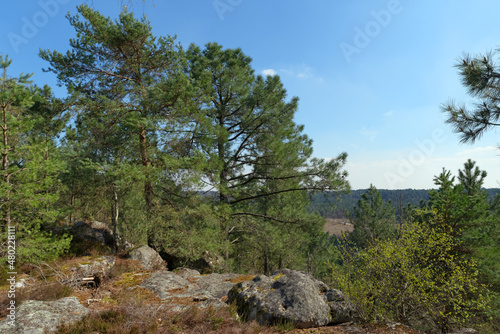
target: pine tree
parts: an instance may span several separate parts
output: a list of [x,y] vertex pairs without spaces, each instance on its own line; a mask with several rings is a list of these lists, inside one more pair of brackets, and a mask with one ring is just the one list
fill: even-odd
[[355,208],[351,220],[355,229],[348,237],[359,247],[363,248],[375,245],[377,242],[395,237],[396,227],[396,223],[395,210],[390,202],[387,203],[383,202],[380,192],[371,184],[370,188],[362,195]]
[[163,168],[175,168],[180,149],[190,141],[181,135],[188,133],[189,120],[185,111],[192,102],[189,91],[191,86],[183,72],[182,50],[172,37],[154,37],[149,23],[145,18],[138,20],[125,10],[120,15],[119,20],[113,22],[85,4],[77,8],[80,16],[68,16],[70,23],[75,29],[78,37],[70,40],[71,49],[65,54],[44,50],[39,53],[42,58],[50,62],[51,66],[48,70],[56,73],[59,81],[67,86],[74,100],[74,105],[80,112],[79,122],[95,128],[94,136],[112,136],[119,130],[124,132],[120,139],[126,142],[135,141],[129,158],[142,167],[142,173],[146,176],[144,182],[144,197],[147,210],[151,211],[155,205],[155,178]]
[[459,171],[458,177],[458,181],[463,185],[468,196],[472,196],[481,192],[485,177],[487,176],[487,171],[481,171],[477,165],[476,167],[476,162],[469,159],[464,165],[464,169]]
[[481,172],[478,173],[479,179],[474,177],[470,178],[466,177],[474,165],[469,161],[465,163],[464,170],[460,170],[459,173],[461,182],[455,183],[455,178],[450,172],[443,168],[443,170],[439,175],[434,177],[434,181],[438,189],[429,191],[430,197],[428,204],[429,208],[439,215],[441,218],[432,221],[440,223],[437,227],[456,237],[460,236],[469,229],[474,227],[479,223],[478,218],[482,217],[487,211],[487,195],[485,191],[475,188],[477,185],[482,183]]
[[21,74],[18,78],[7,77],[7,70],[12,60],[0,56],[0,65],[3,69],[3,76],[1,80],[0,105],[2,109],[2,123],[3,139],[0,148],[2,155],[2,183],[0,187],[0,195],[3,212],[2,216],[5,227],[15,228],[16,232],[17,260],[19,265],[26,261],[34,263],[54,258],[68,249],[70,239],[53,235],[49,231],[63,211],[53,205],[58,201],[60,189],[59,174],[64,168],[64,162],[60,159],[55,140],[61,129],[58,117],[61,113],[59,102],[52,95],[47,86],[43,89],[31,86],[28,80],[30,76]]
[[500,125],[498,121],[500,117],[500,71],[494,60],[495,53],[489,52],[488,54],[475,56],[467,55],[461,58],[456,66],[459,70],[463,85],[467,88],[469,94],[478,100],[474,104],[473,108],[468,107],[464,104],[460,106],[453,101],[443,105],[442,109],[447,115],[447,123],[451,124],[455,132],[459,133],[463,143],[473,143],[483,135],[484,133],[492,128]]
[[137,19],[125,9],[116,21],[105,17],[85,4],[78,7],[78,15],[68,17],[78,36],[70,41],[70,49],[65,55],[55,51],[42,50],[39,55],[52,66],[47,70],[56,73],[60,83],[65,84],[72,96],[69,102],[77,113],[75,135],[79,158],[89,162],[81,172],[85,171],[104,181],[108,208],[105,217],[116,217],[111,219],[116,227],[120,199],[134,182],[143,182],[142,200],[135,199],[134,218],[128,217],[129,220],[140,220],[147,224],[145,228],[150,239],[154,236],[152,221],[155,210],[161,210],[164,203],[170,203],[181,196],[181,191],[188,188],[196,167],[197,155],[190,150],[192,138],[192,114],[196,113],[196,102],[191,84],[184,72],[185,65],[182,48],[175,43],[175,37],[153,37],[151,26],[145,18]]
[[[208,97],[202,104],[203,118],[200,122],[195,142],[200,151],[207,157],[208,165],[206,174],[208,184],[217,190],[220,203],[228,204],[234,208],[282,193],[300,191],[342,191],[348,189],[348,184],[345,178],[347,174],[342,168],[346,159],[346,153],[340,154],[338,158],[327,161],[312,158],[312,142],[302,133],[303,127],[295,124],[293,118],[297,109],[298,99],[293,97],[290,102],[286,102],[286,92],[278,76],[264,78],[255,74],[250,65],[251,59],[239,49],[231,49],[223,50],[221,46],[210,42],[203,51],[194,45],[188,51],[192,79],[202,85],[202,90]],[[248,213],[235,211],[240,216]]]
[[[338,193],[347,190],[346,172],[342,169],[346,159],[345,153],[330,161],[312,158],[312,142],[303,132],[303,126],[295,124],[293,119],[298,106],[297,97],[287,101],[286,91],[278,76],[263,77],[255,74],[251,66],[251,58],[245,55],[241,49],[224,49],[216,43],[209,43],[203,50],[193,44],[188,51],[190,75],[205,97],[202,101],[202,114],[194,140],[196,147],[205,155],[207,162],[205,183],[217,191],[218,206],[225,207],[223,223],[227,242],[237,244],[235,252],[239,263],[253,263],[260,271],[268,272],[283,265],[305,261],[309,242],[321,232],[324,222],[307,213],[309,192],[331,190]],[[254,250],[251,254],[242,255],[238,250],[245,248]]]

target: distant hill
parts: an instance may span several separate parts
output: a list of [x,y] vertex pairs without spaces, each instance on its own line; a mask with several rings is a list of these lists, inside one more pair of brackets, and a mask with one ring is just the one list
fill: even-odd
[[[324,217],[331,218],[342,218],[346,217],[346,212],[352,212],[357,203],[361,199],[361,195],[367,191],[367,189],[361,189],[359,190],[353,190],[348,194],[340,196],[340,200],[336,198],[335,193],[329,192],[313,195],[311,201],[310,210],[319,214]],[[401,210],[398,209],[405,207],[409,204],[419,207],[421,202],[427,203],[429,196],[429,190],[421,189],[406,189],[396,190],[378,189],[381,194],[382,198],[386,202],[391,201],[397,212]],[[488,193],[490,198],[492,198],[498,194],[500,194],[500,188],[491,188],[485,189]]]

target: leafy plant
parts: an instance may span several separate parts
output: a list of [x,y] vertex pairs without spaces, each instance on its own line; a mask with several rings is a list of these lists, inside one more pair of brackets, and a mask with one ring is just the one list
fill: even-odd
[[364,321],[395,321],[426,330],[447,330],[453,327],[462,325],[478,314],[484,314],[488,300],[484,288],[478,281],[477,267],[474,261],[456,256],[453,251],[457,241],[448,234],[433,229],[423,224],[410,222],[404,225],[400,239],[382,241],[367,249],[359,250],[343,245],[340,254],[343,266],[334,271],[333,280],[337,287],[348,295],[356,305],[359,317]]

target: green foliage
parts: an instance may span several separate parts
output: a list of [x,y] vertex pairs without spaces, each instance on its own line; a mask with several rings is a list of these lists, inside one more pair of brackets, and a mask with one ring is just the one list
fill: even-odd
[[[55,144],[55,140],[61,129],[59,101],[54,98],[48,86],[41,89],[29,86],[28,77],[22,75],[17,79],[7,77],[6,73],[11,61],[0,56],[0,64],[5,72],[1,81],[0,105],[2,109],[2,125],[3,139],[0,148],[2,155],[2,163],[0,193],[4,227],[14,227],[17,248],[16,261],[18,265],[28,261],[34,263],[55,259],[67,250],[71,239],[66,236],[55,236],[45,230],[54,224],[60,216],[62,210],[53,206],[58,200],[61,187],[58,176],[65,167],[65,163],[61,158]],[[6,249],[2,249],[0,256],[6,258]]]
[[194,136],[194,144],[205,157],[207,162],[203,180],[217,191],[219,206],[223,206],[230,214],[222,222],[222,227],[226,233],[226,241],[234,245],[235,267],[244,270],[269,272],[283,266],[298,266],[305,261],[311,240],[321,230],[324,220],[319,223],[317,217],[307,214],[308,200],[307,191],[333,190],[340,192],[348,190],[348,184],[345,179],[346,173],[342,168],[345,163],[346,153],[330,161],[312,158],[312,141],[303,133],[303,126],[296,125],[293,120],[298,104],[297,97],[286,102],[286,92],[278,76],[263,77],[255,74],[250,65],[251,59],[239,49],[224,49],[216,43],[209,43],[203,50],[193,44],[187,52],[190,75],[204,94],[201,106],[202,115],[198,120],[198,136]]
[[[230,246],[225,239],[226,235],[224,231],[221,227],[220,218],[211,205],[197,201],[193,201],[192,205],[185,206],[181,209],[169,208],[164,208],[160,211],[156,211],[154,217],[150,222],[154,237],[149,241],[154,248],[178,259],[185,262],[180,265],[187,266],[207,256],[215,256],[219,254],[225,254],[228,250]],[[197,202],[196,206],[193,202]]]
[[466,192],[468,196],[472,196],[481,192],[485,177],[487,176],[487,171],[481,171],[478,166],[475,166],[476,162],[469,159],[464,165],[464,170],[459,170],[458,178],[459,182],[463,185]]
[[[134,19],[133,14],[124,10],[117,21],[105,17],[85,4],[78,7],[79,15],[67,17],[77,34],[77,38],[70,40],[71,49],[65,54],[54,51],[42,50],[39,55],[45,60],[49,61],[51,66],[48,70],[56,73],[59,81],[66,85],[71,95],[70,104],[79,110],[76,121],[76,127],[73,137],[76,147],[72,150],[79,153],[78,158],[91,161],[99,177],[104,181],[98,191],[108,198],[113,198],[114,216],[118,216],[119,190],[128,172],[133,171],[131,179],[142,182],[144,189],[142,193],[149,215],[155,205],[159,204],[159,193],[167,191],[176,192],[169,185],[178,185],[191,172],[196,170],[196,153],[189,152],[191,122],[196,109],[195,99],[191,99],[192,87],[183,70],[185,63],[182,50],[173,37],[155,37],[147,19]],[[168,176],[168,182],[161,182]],[[186,173],[187,165],[191,171]]]
[[384,203],[380,193],[372,184],[370,187],[362,196],[354,210],[351,220],[355,230],[349,235],[349,239],[353,241],[358,247],[363,248],[373,245],[379,241],[394,238],[396,234],[396,219],[394,209],[390,203]]
[[[435,183],[439,189],[429,191],[430,197],[428,206],[431,210],[426,213],[431,216],[434,209],[443,219],[432,220],[440,225],[434,225],[434,227],[458,237],[466,231],[476,227],[481,224],[479,218],[483,216],[487,213],[488,204],[486,200],[487,196],[486,192],[480,189],[472,191],[473,187],[466,190],[464,183],[458,183],[454,184],[455,179],[450,172],[443,168],[442,173],[434,178]],[[418,218],[420,219],[426,220],[426,218]],[[460,171],[462,176],[464,172]]]
[[491,52],[486,54],[475,56],[467,55],[463,56],[459,61],[456,66],[462,79],[463,84],[471,96],[477,99],[472,108],[466,106],[465,104],[459,105],[452,101],[443,105],[442,109],[447,115],[447,123],[451,124],[455,132],[459,133],[461,137],[461,142],[468,143],[473,143],[482,136],[485,132],[498,125],[497,121],[500,115],[499,101],[498,97],[500,88],[498,78],[500,74],[498,67],[494,60],[495,54]]
[[468,323],[472,317],[483,313],[486,307],[487,300],[484,289],[478,282],[477,265],[472,261],[455,255],[453,251],[457,242],[454,238],[447,234],[418,223],[406,223],[399,239],[382,241],[369,248],[357,251],[344,245],[340,253],[340,258],[344,265],[336,270],[333,277],[336,287],[348,294],[356,306],[360,318],[365,321],[398,321],[425,330],[446,330]]
[[[500,328],[500,305],[498,301],[500,280],[499,276],[500,268],[499,257],[500,243],[497,236],[499,220],[498,207],[498,198],[492,202],[491,210],[485,209],[484,193],[480,188],[487,173],[475,167],[475,163],[469,159],[465,165],[464,171],[459,171],[459,180],[468,196],[467,201],[473,204],[471,209],[463,206],[466,211],[461,216],[465,218],[456,217],[455,221],[461,225],[463,232],[459,235],[466,244],[466,250],[473,257],[478,259],[481,278],[489,286],[492,293],[498,300],[491,303],[490,314],[490,332],[498,332]],[[464,85],[472,97],[476,100],[471,107],[464,104],[459,105],[453,101],[443,105],[442,109],[447,115],[446,122],[452,125],[454,131],[460,134],[461,143],[473,143],[487,131],[498,126],[499,110],[499,73],[498,66],[495,62],[496,53],[489,52],[483,55],[472,56],[468,55],[463,56],[456,65]]]
[[[477,263],[478,273],[478,280],[487,287],[491,296],[496,296],[500,291],[500,262],[498,261],[500,254],[499,224],[500,218],[496,209],[495,201],[488,203],[486,191],[481,186],[487,174],[476,166],[474,161],[468,160],[464,165],[464,169],[459,171],[457,184],[449,171],[443,170],[441,174],[435,177],[435,181],[439,188],[430,192],[430,199],[427,209],[416,211],[415,216],[421,222],[448,234],[457,241],[453,253],[473,260]],[[495,331],[499,329],[499,305],[492,297],[487,311],[487,315],[483,315],[482,320]]]

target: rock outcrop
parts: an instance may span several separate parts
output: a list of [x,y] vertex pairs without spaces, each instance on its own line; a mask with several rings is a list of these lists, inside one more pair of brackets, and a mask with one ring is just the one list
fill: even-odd
[[114,245],[114,241],[113,234],[110,228],[105,224],[101,222],[95,221],[80,221],[75,223],[71,229],[71,234],[77,239],[90,241],[99,243],[106,246],[113,247]]
[[42,334],[48,332],[55,331],[59,325],[76,322],[89,313],[90,311],[80,304],[76,297],[68,297],[53,301],[37,301],[31,300],[23,302],[15,312],[15,321],[8,317],[0,322],[0,333],[7,334]]
[[[81,262],[77,264],[77,266],[71,268],[69,273],[65,274],[68,278],[62,281],[63,284],[76,285],[87,284],[87,282],[93,287],[97,287],[103,279],[105,279],[109,274],[115,263],[115,257],[111,256],[102,256],[97,258],[83,257]],[[93,280],[85,280],[91,278]]]
[[167,268],[167,264],[155,250],[145,244],[144,246],[142,246],[130,249],[127,253],[127,258],[140,261],[141,265],[147,270],[159,270]]
[[[322,282],[315,279],[308,273],[284,269],[276,272],[271,276],[262,276],[230,274],[215,274],[203,275],[194,269],[179,268],[175,271],[159,270],[151,272],[140,271],[124,274],[121,280],[116,282],[116,286],[122,286],[139,292],[144,289],[152,291],[153,300],[161,308],[167,311],[183,311],[191,308],[222,307],[235,303],[239,313],[245,320],[257,320],[262,326],[288,322],[293,324],[298,328],[316,327],[353,321],[354,307],[342,292],[330,288]],[[15,318],[15,326],[9,325],[9,316],[0,323],[0,333],[41,333],[53,331],[62,323],[69,323],[77,321],[90,312],[87,308],[83,307],[75,296],[52,301],[26,301],[16,308]],[[83,258],[77,267],[70,268],[73,278],[65,284],[82,283],[80,278],[90,276],[105,278],[115,262],[114,257],[103,256],[96,258]],[[95,283],[93,293],[99,294],[99,285]],[[101,299],[92,299],[92,303],[99,303]],[[146,260],[146,265],[153,262]],[[128,283],[123,285],[126,279]],[[129,283],[128,277],[132,278]]]
[[247,320],[256,320],[262,325],[282,323],[292,323],[298,328],[308,328],[348,322],[353,319],[354,307],[344,294],[338,290],[330,289],[327,285],[304,272],[283,269],[276,272],[270,277],[261,275],[249,282],[238,283],[228,292],[228,302],[236,304],[239,313]]
[[227,293],[235,284],[245,276],[234,274],[220,274],[202,275],[196,270],[181,268],[174,272],[165,270],[157,271],[142,282],[141,287],[154,291],[158,297],[168,303],[170,309],[174,311],[178,311],[193,307],[197,307],[204,308],[209,306],[216,307],[221,307],[226,306]]
[[199,254],[198,258],[194,260],[176,256],[167,252],[160,252],[161,257],[168,263],[169,270],[175,270],[179,268],[187,267],[192,268],[204,274],[210,274],[222,271],[224,267],[224,261],[222,257],[218,255],[212,253],[208,251],[204,251],[203,253]]

